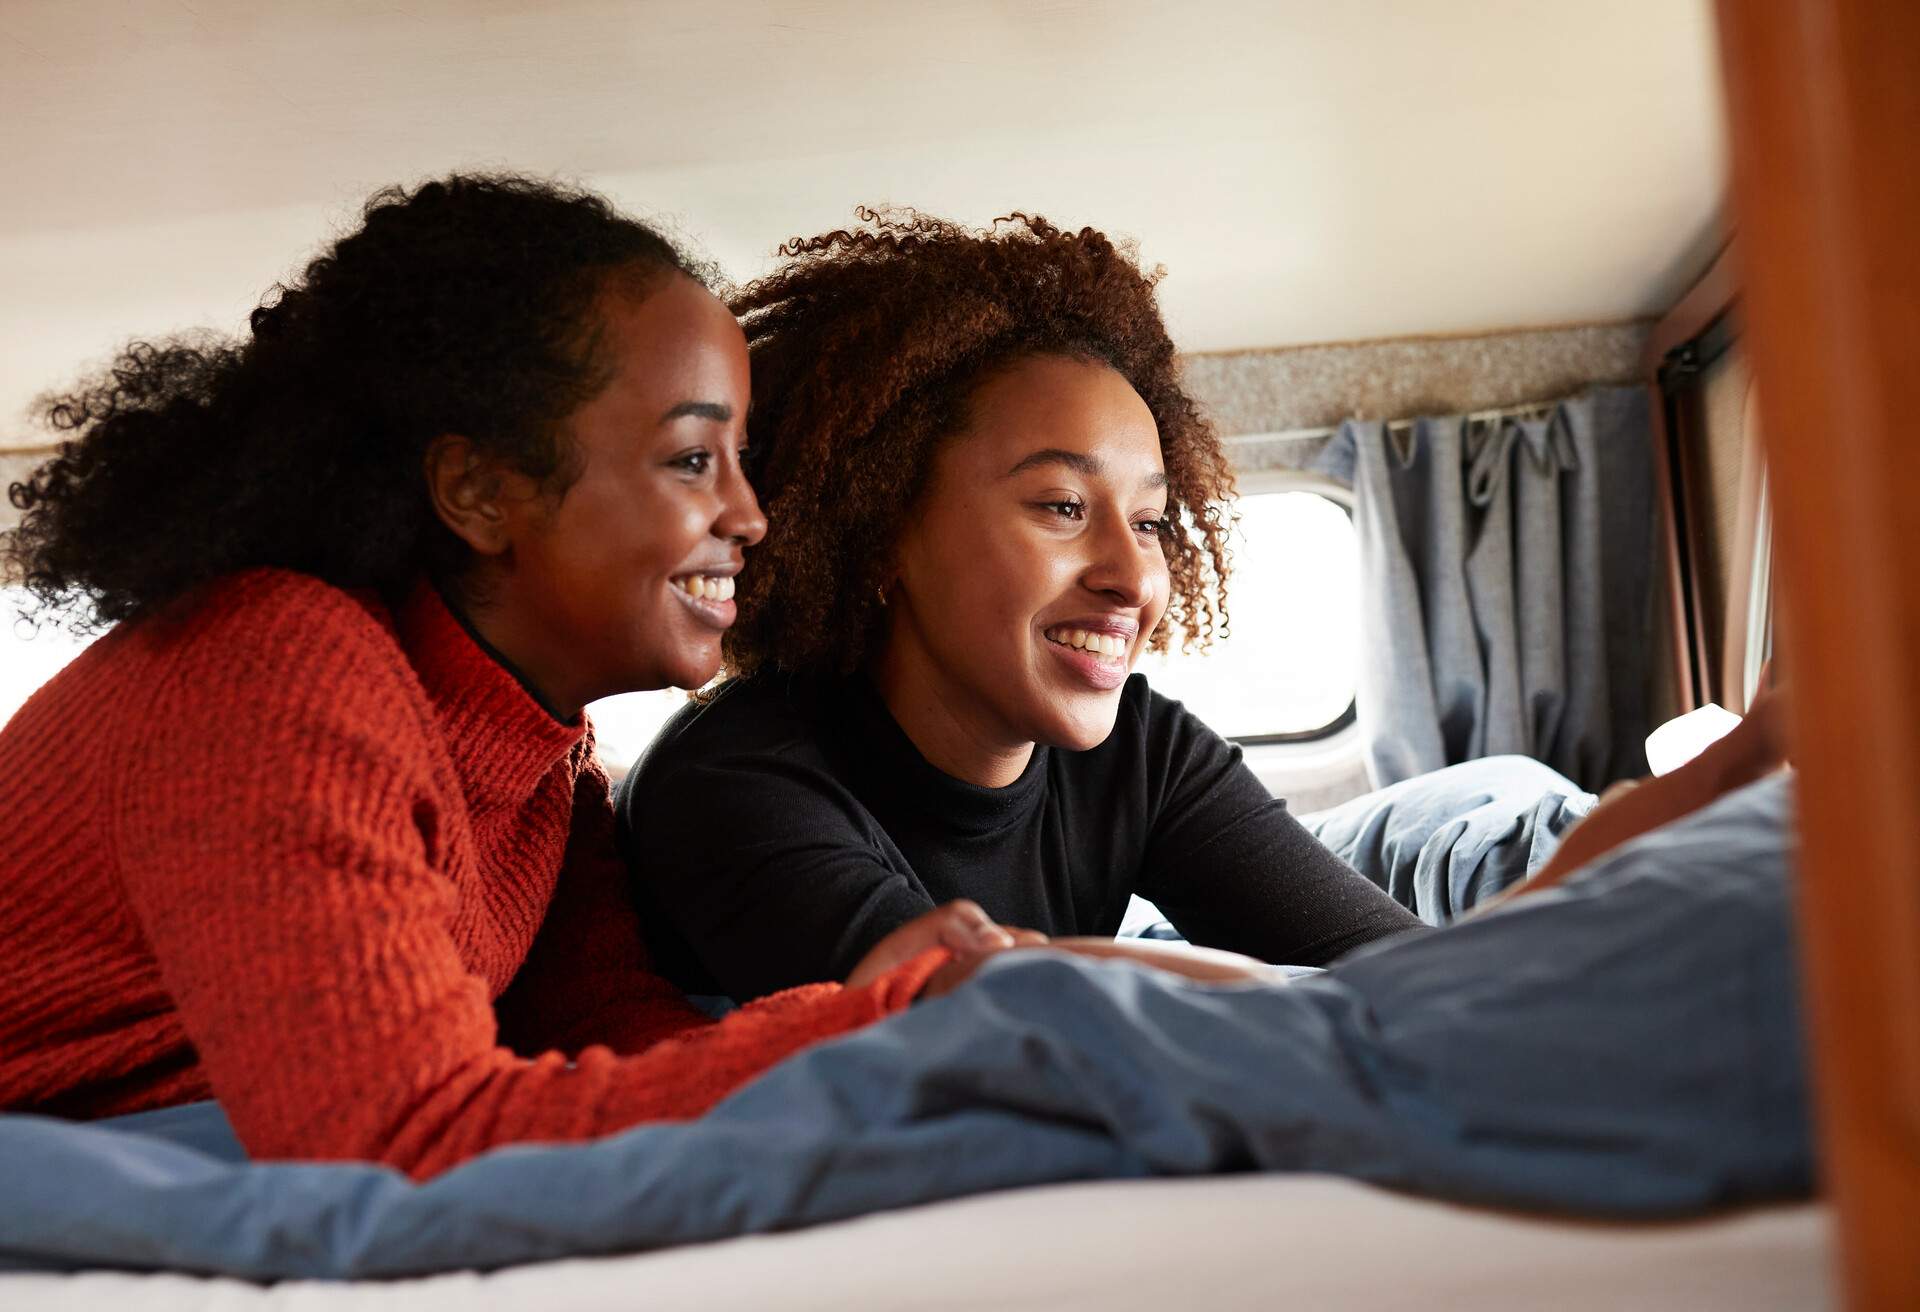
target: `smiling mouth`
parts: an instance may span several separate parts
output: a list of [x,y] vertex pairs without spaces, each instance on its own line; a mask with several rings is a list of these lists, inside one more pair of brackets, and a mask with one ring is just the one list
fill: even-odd
[[716,601],[731,601],[735,592],[735,579],[727,575],[716,576],[697,574],[690,574],[676,577],[670,580],[674,587],[694,599]]
[[1117,635],[1101,633],[1070,627],[1058,627],[1044,631],[1043,635],[1050,643],[1080,651],[1107,661],[1120,661],[1125,659],[1129,645],[1127,640]]

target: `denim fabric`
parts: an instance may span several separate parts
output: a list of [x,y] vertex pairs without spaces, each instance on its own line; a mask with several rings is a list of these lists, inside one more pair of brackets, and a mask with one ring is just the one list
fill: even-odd
[[[1528,757],[1502,755],[1447,767],[1376,790],[1324,811],[1301,814],[1300,821],[1323,844],[1429,924],[1442,925],[1546,864],[1563,833],[1590,810],[1597,799],[1549,767]],[[1119,934],[1168,941],[1182,938],[1149,901],[1134,898]]]
[[787,1061],[695,1123],[648,1125],[595,1143],[505,1147],[420,1185],[387,1168],[352,1164],[233,1163],[188,1142],[31,1116],[0,1116],[0,1267],[212,1270],[257,1280],[389,1276],[664,1246],[793,1227],[976,1192],[1065,1180],[1261,1170],[1333,1172],[1447,1199],[1610,1216],[1662,1216],[1810,1191],[1814,1174],[1792,929],[1788,781],[1775,777],[1612,852],[1560,886],[1435,933],[1396,937],[1294,984],[1206,988],[1126,965],[1039,951],[999,957],[953,994]]
[[1429,924],[1442,925],[1545,865],[1565,831],[1591,810],[1597,799],[1549,767],[1528,757],[1499,755],[1454,765],[1387,786],[1328,810],[1300,817],[1318,839]]

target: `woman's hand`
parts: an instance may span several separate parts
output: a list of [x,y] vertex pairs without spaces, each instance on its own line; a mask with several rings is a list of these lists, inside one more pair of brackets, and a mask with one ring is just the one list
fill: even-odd
[[1052,939],[1038,931],[997,925],[977,904],[965,899],[950,902],[903,925],[876,944],[847,978],[848,987],[860,987],[931,947],[946,947],[953,958],[932,975],[918,996],[921,1000],[940,997],[967,981],[987,958],[1010,949],[1044,946],[1092,958],[1128,961],[1197,982],[1216,984],[1284,982],[1284,977],[1261,960],[1228,951],[1148,940],[1075,937]]
[[1010,930],[995,923],[973,900],[957,899],[913,919],[881,939],[856,966],[846,979],[847,987],[861,987],[932,947],[945,947],[954,959],[933,975],[919,996],[938,996],[965,980],[987,956],[1014,946],[1045,943],[1045,937],[1026,930]]

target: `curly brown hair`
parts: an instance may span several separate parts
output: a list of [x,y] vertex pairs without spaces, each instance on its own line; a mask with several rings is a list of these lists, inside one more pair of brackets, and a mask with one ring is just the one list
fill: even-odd
[[1090,228],[1066,233],[1039,217],[1015,213],[979,231],[917,213],[860,208],[858,227],[787,242],[778,251],[788,262],[733,298],[751,350],[753,405],[748,425],[755,486],[769,516],[768,536],[749,554],[739,585],[739,618],[724,640],[727,671],[737,677],[764,668],[852,671],[867,659],[881,633],[880,590],[900,533],[927,484],[941,440],[966,427],[968,399],[986,377],[1025,357],[1059,355],[1105,363],[1124,376],[1149,407],[1158,428],[1169,491],[1164,545],[1172,583],[1169,607],[1150,644],[1163,651],[1175,626],[1190,650],[1225,635],[1232,474],[1214,428],[1185,390],[1154,292],[1161,270],[1142,272],[1131,249]]

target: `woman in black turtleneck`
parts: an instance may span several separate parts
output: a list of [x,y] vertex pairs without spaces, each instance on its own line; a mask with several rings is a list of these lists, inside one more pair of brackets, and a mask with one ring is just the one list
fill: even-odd
[[1249,772],[1236,748],[1129,670],[1144,650],[1214,635],[1225,623],[1225,507],[1232,481],[1214,432],[1182,389],[1149,277],[1102,235],[1018,219],[981,234],[919,217],[880,217],[859,233],[818,237],[737,301],[750,344],[754,401],[749,432],[771,530],[739,581],[740,618],[725,642],[730,681],[671,722],[630,776],[618,799],[623,826],[649,836],[636,876],[659,967],[691,991],[752,998],[805,979],[844,978],[880,938],[942,901],[971,897],[995,919],[1059,936],[1112,936],[1133,893],[1154,901],[1190,941],[1280,962],[1314,965],[1421,922],[1319,844]]

